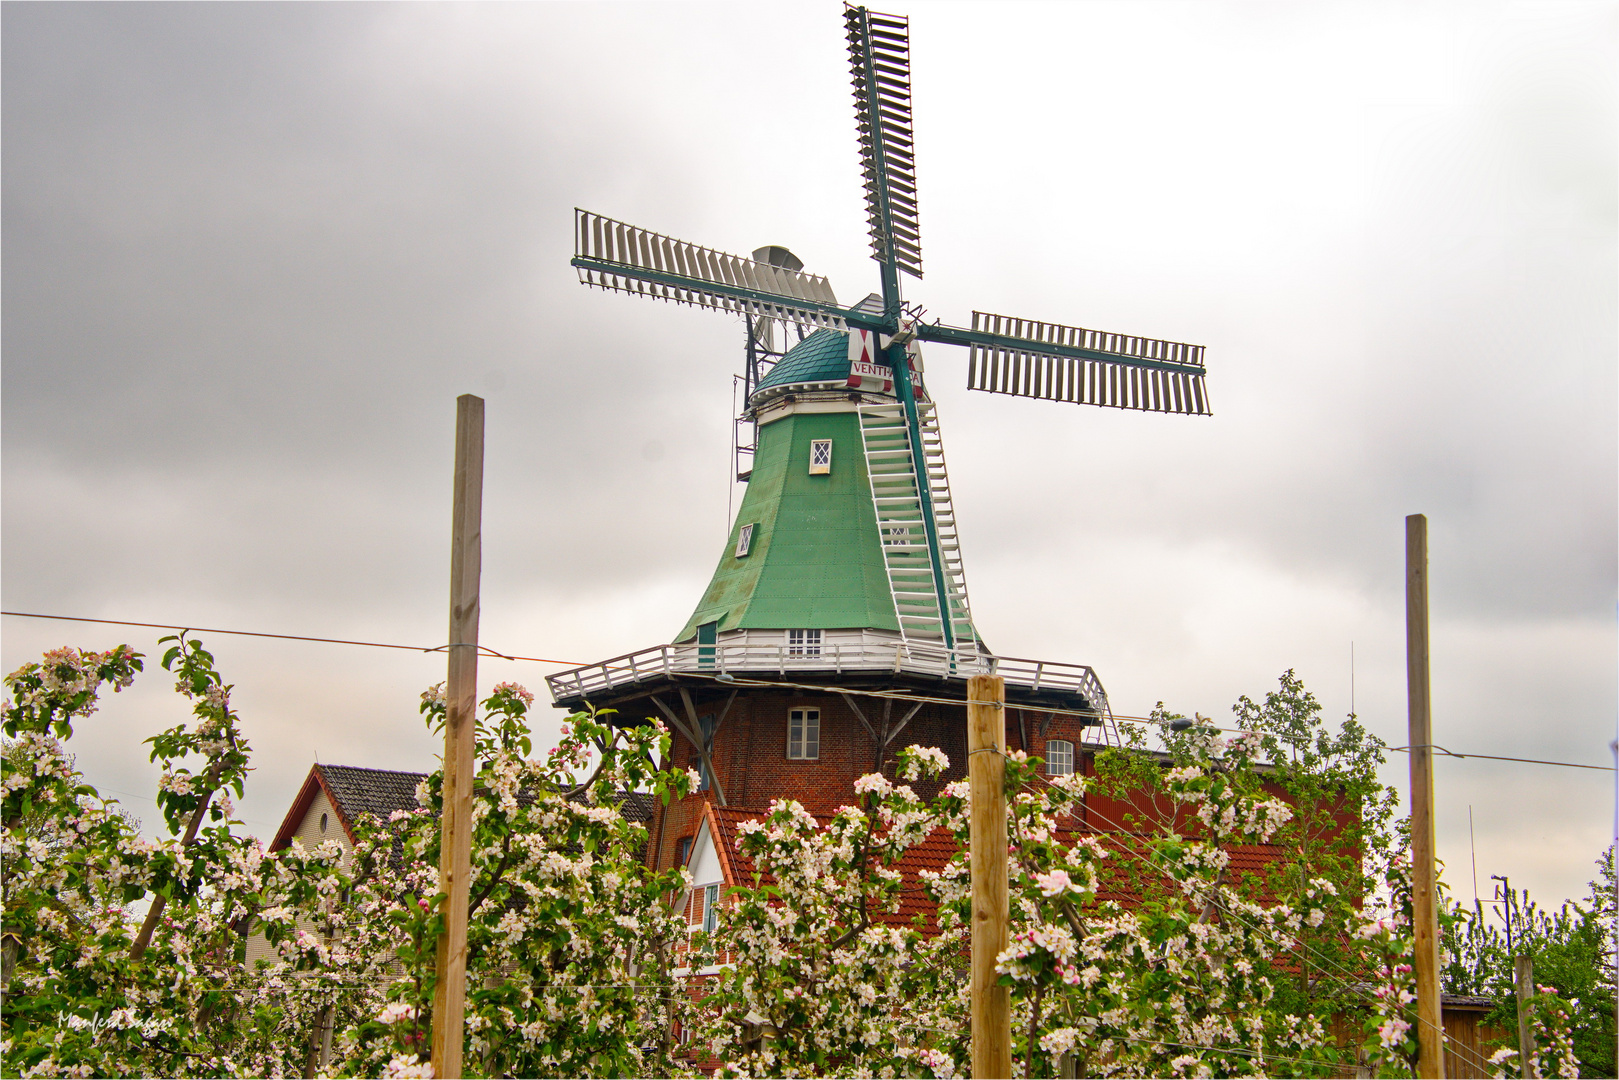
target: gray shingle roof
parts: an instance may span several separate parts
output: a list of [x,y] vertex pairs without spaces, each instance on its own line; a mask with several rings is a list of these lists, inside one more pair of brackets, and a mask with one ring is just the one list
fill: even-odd
[[650,822],[656,807],[656,797],[649,793],[630,791],[622,793],[621,813],[628,822],[644,824]]
[[[338,802],[340,811],[348,822],[355,825],[362,814],[371,813],[385,821],[396,810],[412,811],[418,808],[415,789],[427,774],[325,764],[317,766],[328,788]],[[638,823],[649,823],[655,808],[655,798],[650,794],[631,791],[623,795],[622,811],[627,820]],[[533,798],[519,794],[519,802],[526,804]]]
[[415,810],[418,806],[416,788],[426,775],[422,773],[393,771],[358,767],[322,764],[318,767],[326,785],[338,803],[338,808],[349,823],[357,824],[361,814],[370,813],[385,821],[395,810]]

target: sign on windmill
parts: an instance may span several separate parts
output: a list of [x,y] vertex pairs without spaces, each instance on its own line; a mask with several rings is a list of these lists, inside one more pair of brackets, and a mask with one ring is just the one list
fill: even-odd
[[742,258],[576,209],[574,265],[587,285],[816,329],[827,328],[850,333],[850,388],[894,393],[902,409],[936,600],[943,643],[952,650],[965,613],[964,595],[954,596],[941,548],[913,379],[892,377],[895,371],[920,370],[920,341],[968,347],[968,389],[1024,397],[1153,412],[1208,415],[1203,346],[976,311],[968,328],[925,321],[922,310],[906,304],[900,290],[900,272],[920,280],[923,275],[911,109],[908,19],[849,6],[845,12],[872,257],[880,268],[881,293],[851,308],[839,305],[826,278],[804,272],[796,258]]

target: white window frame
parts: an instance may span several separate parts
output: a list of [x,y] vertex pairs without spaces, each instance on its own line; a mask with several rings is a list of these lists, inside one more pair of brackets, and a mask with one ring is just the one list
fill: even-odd
[[885,526],[882,530],[884,535],[883,542],[886,546],[900,546],[910,543],[908,526]]
[[789,657],[817,657],[822,655],[823,633],[821,629],[795,629],[786,631],[787,643],[787,653]]
[[720,887],[717,883],[705,886],[703,891],[704,903],[701,927],[703,931],[711,933],[717,929],[717,911]]
[[788,725],[787,756],[788,760],[819,760],[819,740],[820,712],[819,708],[796,708],[789,710]]
[[832,439],[813,439],[810,444],[809,475],[821,475],[830,474],[832,467]]
[[1071,775],[1075,770],[1074,745],[1070,740],[1055,739],[1046,741],[1045,748],[1046,774],[1050,776]]
[[734,554],[736,558],[746,557],[750,552],[752,539],[756,526],[755,522],[741,526],[739,532]]

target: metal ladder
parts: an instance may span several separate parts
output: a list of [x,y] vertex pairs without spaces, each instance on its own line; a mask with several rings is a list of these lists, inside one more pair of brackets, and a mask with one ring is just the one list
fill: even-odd
[[[868,474],[892,597],[903,637],[942,646],[945,641],[913,465],[909,433],[902,404],[861,405],[858,411]],[[926,476],[932,501],[952,627],[958,651],[975,655],[979,649],[971,618],[940,433],[932,403],[917,403]]]

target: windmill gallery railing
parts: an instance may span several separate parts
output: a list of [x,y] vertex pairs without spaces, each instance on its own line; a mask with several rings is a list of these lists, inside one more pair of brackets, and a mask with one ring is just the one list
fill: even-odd
[[751,638],[745,633],[711,644],[690,643],[661,645],[547,676],[547,682],[558,704],[578,702],[608,691],[683,674],[726,676],[736,680],[782,678],[811,673],[893,672],[960,680],[974,674],[997,674],[1006,679],[1011,690],[1081,695],[1106,728],[1109,715],[1106,692],[1090,666],[1006,657],[861,632],[827,636],[815,645],[786,643],[779,630],[768,639]]

